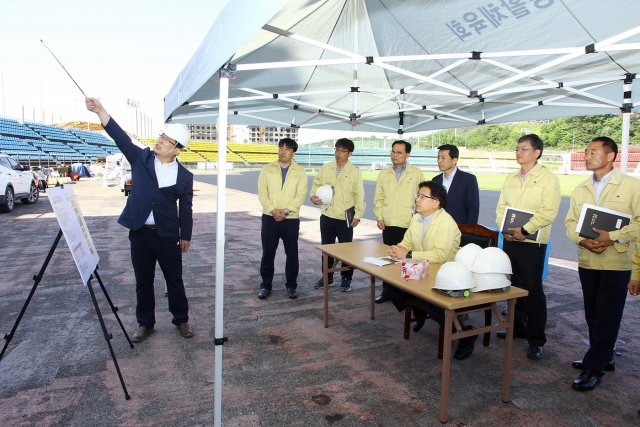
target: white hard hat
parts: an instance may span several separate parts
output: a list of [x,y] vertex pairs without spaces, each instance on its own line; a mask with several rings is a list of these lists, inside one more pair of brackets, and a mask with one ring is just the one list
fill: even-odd
[[472,292],[476,292],[492,290],[498,289],[507,290],[504,288],[509,288],[511,283],[505,274],[501,273],[472,273],[475,288],[471,289]]
[[164,128],[163,133],[168,137],[174,140],[184,148],[188,146],[191,138],[191,134],[187,126],[183,124],[179,124],[167,123]]
[[472,275],[470,271],[462,264],[455,262],[445,262],[440,268],[436,275],[434,288],[442,290],[453,291],[468,290],[474,287]]
[[506,253],[502,250],[496,247],[488,247],[481,250],[479,254],[476,257],[471,271],[475,273],[493,273],[512,274],[512,268],[510,260]]
[[472,269],[476,256],[483,250],[478,244],[470,243],[460,248],[455,257],[455,261],[463,265],[470,270]]
[[322,199],[322,204],[325,205],[329,205],[331,202],[334,192],[334,190],[332,186],[327,184],[320,187],[316,190],[316,194],[315,195],[321,199]]

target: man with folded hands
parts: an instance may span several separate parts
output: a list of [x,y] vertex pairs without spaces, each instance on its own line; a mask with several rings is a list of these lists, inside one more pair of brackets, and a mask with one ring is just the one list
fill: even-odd
[[[590,345],[582,360],[573,361],[572,366],[582,372],[572,385],[573,389],[580,391],[591,391],[600,384],[605,371],[615,371],[613,352],[626,300],[627,288],[633,294],[637,291],[636,284],[640,274],[636,273],[632,278],[631,254],[636,250],[636,240],[640,233],[640,181],[619,172],[613,166],[618,151],[616,143],[610,137],[597,137],[590,142],[585,150],[585,161],[586,169],[594,173],[591,177],[577,186],[572,193],[570,199],[570,207],[565,220],[567,236],[578,246],[579,274],[583,294],[585,318],[588,327]],[[582,207],[585,203],[631,215],[632,219],[630,224],[617,230],[609,232],[593,228],[600,235],[594,239],[589,239],[579,235],[576,231]]]
[[[420,182],[415,204],[416,213],[411,220],[409,228],[400,244],[392,246],[388,253],[395,259],[420,259],[435,263],[443,263],[454,260],[459,247],[461,235],[457,223],[444,209],[447,198],[447,191],[442,185],[433,181]],[[444,309],[433,304],[419,299],[389,284],[385,292],[388,298],[400,312],[406,309],[405,298],[417,299],[420,305],[426,306],[426,312],[413,306],[414,315],[419,318],[432,318],[440,327],[444,329],[445,321]],[[458,360],[464,360],[472,354],[477,335],[459,340],[454,356]],[[418,320],[414,328],[415,333],[424,326],[425,320]],[[473,329],[473,326],[465,326],[460,322],[464,330]]]

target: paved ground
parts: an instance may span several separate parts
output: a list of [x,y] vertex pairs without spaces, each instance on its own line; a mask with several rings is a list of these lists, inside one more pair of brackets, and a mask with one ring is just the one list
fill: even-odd
[[[228,189],[225,280],[225,333],[232,341],[224,346],[222,416],[224,426],[439,426],[438,416],[441,363],[436,357],[437,327],[432,321],[409,341],[402,339],[402,316],[389,303],[377,308],[376,320],[369,320],[367,279],[357,271],[351,294],[331,293],[331,328],[322,327],[322,296],[310,286],[320,275],[319,235],[317,209],[303,208],[301,243],[300,299],[290,300],[285,297],[282,253],[278,254],[275,289],[269,300],[258,300],[260,245],[260,207],[256,196]],[[0,365],[0,426],[206,426],[213,425],[215,249],[216,187],[196,182],[194,238],[185,262],[185,276],[195,337],[185,341],[170,322],[162,287],[157,286],[157,334],[131,350],[103,298],[98,296],[131,399],[126,402],[86,287],[82,286],[67,247],[61,243]],[[541,362],[526,359],[526,342],[516,340],[510,404],[500,402],[503,342],[493,338],[489,348],[478,346],[473,356],[463,362],[453,361],[449,424],[457,426],[509,426],[637,425],[639,421],[640,343],[636,325],[640,324],[640,300],[629,297],[618,344],[617,370],[606,375],[601,386],[591,393],[577,394],[569,386],[578,373],[569,364],[585,352],[587,336],[577,272],[552,265],[546,285],[549,310],[548,344]],[[14,213],[0,215],[0,334],[10,332],[58,229],[45,196],[35,206],[17,204]],[[99,182],[83,181],[73,186],[101,257],[100,273],[128,331],[136,330],[134,286],[126,230],[115,222],[126,200],[118,189],[102,189]],[[365,219],[356,230],[356,239],[380,238],[374,223]]]

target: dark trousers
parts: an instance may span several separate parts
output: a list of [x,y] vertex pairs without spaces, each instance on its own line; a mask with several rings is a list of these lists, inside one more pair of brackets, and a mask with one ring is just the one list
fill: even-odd
[[271,289],[274,272],[274,260],[280,239],[282,240],[286,256],[285,270],[286,278],[285,288],[297,289],[297,278],[299,271],[298,242],[300,223],[300,219],[288,219],[278,222],[272,216],[262,214],[262,222],[261,235],[263,252],[261,260],[260,271],[262,279],[261,288]]
[[606,365],[613,358],[613,350],[617,337],[626,300],[627,288],[631,275],[631,271],[592,270],[579,267],[579,275],[583,291],[585,318],[589,329],[590,348],[583,357],[584,368],[602,373]]
[[[387,297],[400,312],[404,311],[406,307],[405,301],[408,297],[411,301],[414,301],[420,305],[425,307],[427,313],[440,327],[444,329],[445,323],[445,316],[443,308],[418,298],[404,291],[393,286],[389,286],[384,292]],[[414,308],[413,311],[417,316],[425,314],[421,310]],[[461,325],[464,329],[464,323],[459,319]],[[452,330],[456,332],[455,325]]]
[[[397,245],[402,241],[407,230],[407,228],[405,228],[394,226],[385,226],[385,230],[382,230],[383,243],[387,245]],[[393,286],[383,281],[383,289],[382,294],[386,296],[388,287]]]
[[546,342],[545,330],[547,318],[547,312],[546,297],[544,293],[542,279],[546,248],[546,244],[539,244],[519,242],[509,242],[504,240],[503,249],[510,259],[513,272],[511,279],[511,284],[529,292],[527,297],[517,299],[515,310],[515,317],[514,334],[526,336],[529,345],[543,346]]
[[136,316],[140,326],[153,328],[155,323],[155,307],[154,284],[156,260],[160,266],[166,281],[167,286],[169,310],[173,315],[172,324],[177,325],[188,322],[188,303],[182,278],[182,255],[179,237],[159,237],[155,229],[143,228],[129,232],[131,247],[131,258],[136,280],[136,293],[137,297]]
[[[346,219],[337,219],[331,218],[325,215],[321,215],[320,220],[321,242],[323,244],[334,244],[337,238],[339,243],[349,242],[353,242],[353,227],[347,227]],[[341,271],[341,276],[351,279],[353,275],[353,270]],[[329,269],[334,264],[334,258],[328,257]],[[333,280],[333,273],[328,273],[329,281]],[[343,267],[349,267],[344,262],[340,265]]]

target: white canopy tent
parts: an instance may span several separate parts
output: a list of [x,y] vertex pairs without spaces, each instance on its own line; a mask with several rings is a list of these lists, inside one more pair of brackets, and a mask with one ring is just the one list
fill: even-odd
[[[193,124],[218,122],[218,129],[226,129],[227,124],[264,124],[305,128],[403,133],[458,127],[582,115],[623,113],[622,165],[626,171],[630,111],[640,95],[635,74],[640,68],[640,2],[629,0],[609,2],[590,0],[319,0],[230,0],[215,20],[204,42],[178,78],[165,99],[165,120]],[[224,284],[224,192],[226,181],[223,167],[218,175],[217,285]],[[219,426],[222,346],[216,345],[215,421]],[[216,338],[222,337],[222,286],[216,286]],[[219,133],[219,162],[226,162],[226,132]]]

